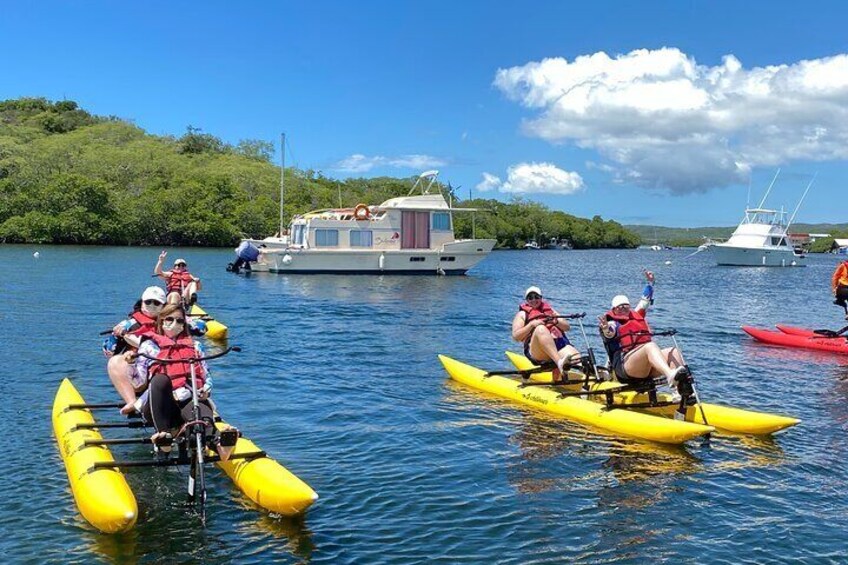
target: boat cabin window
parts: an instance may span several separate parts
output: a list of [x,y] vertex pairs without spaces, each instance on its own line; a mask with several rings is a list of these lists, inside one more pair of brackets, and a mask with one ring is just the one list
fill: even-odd
[[432,215],[432,230],[451,231],[450,218],[450,214],[446,212],[434,212]]
[[373,242],[372,230],[350,230],[350,247],[372,247]]
[[409,261],[412,262],[423,262],[427,259],[425,257],[419,256],[412,256],[414,257],[410,257]]
[[292,244],[297,245],[303,245],[304,243],[305,225],[301,224],[295,224],[292,229]]
[[315,229],[315,243],[316,247],[338,247],[338,229]]
[[771,245],[778,246],[785,246],[787,245],[785,240],[781,237],[771,237]]

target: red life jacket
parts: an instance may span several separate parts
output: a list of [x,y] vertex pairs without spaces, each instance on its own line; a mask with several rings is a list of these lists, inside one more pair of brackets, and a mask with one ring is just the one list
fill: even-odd
[[[187,360],[197,356],[192,338],[188,336],[181,337],[176,340],[160,334],[152,334],[152,338],[161,349],[156,358],[164,360]],[[164,374],[169,377],[173,390],[185,386],[191,374],[190,362],[174,363],[157,363],[153,362],[150,371],[151,375]],[[195,379],[197,387],[201,388],[205,382],[205,374],[201,363],[195,363]]]
[[[534,308],[526,303],[522,303],[518,308],[525,313],[525,326],[535,319],[543,319],[547,317],[556,315],[554,311],[547,302],[541,301],[538,308]],[[558,338],[563,336],[562,331],[556,326],[557,320],[553,319],[545,323],[545,325],[549,330],[554,338]],[[530,337],[527,338],[529,341]]]
[[128,332],[128,335],[133,335],[143,337],[151,337],[155,330],[155,326],[156,318],[152,318],[142,312],[139,310],[133,312],[130,316],[130,318],[140,325],[136,328]]
[[186,270],[178,271],[174,269],[168,279],[166,285],[168,293],[173,292],[181,293],[187,287],[189,283],[193,282],[193,276]]
[[605,315],[606,319],[618,322],[619,326],[617,336],[611,340],[617,345],[617,349],[620,350],[622,355],[626,354],[637,346],[652,341],[650,334],[651,330],[643,314],[636,310],[630,310],[627,316],[620,316],[616,315],[610,310]]

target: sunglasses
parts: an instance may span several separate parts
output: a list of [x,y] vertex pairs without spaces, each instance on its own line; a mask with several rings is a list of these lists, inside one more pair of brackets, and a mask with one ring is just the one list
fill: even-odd
[[163,302],[153,299],[148,299],[143,301],[144,304],[149,306],[152,305],[157,305],[162,306]]
[[185,267],[188,265],[185,263],[176,263],[175,262],[174,267]]
[[171,316],[164,318],[164,321],[170,323],[177,323],[183,325],[185,324],[185,318],[169,317]]
[[628,309],[631,307],[630,304],[624,304],[614,307],[614,309]]
[[525,298],[528,300],[535,300],[540,299],[543,297],[541,295],[535,294],[530,294]]

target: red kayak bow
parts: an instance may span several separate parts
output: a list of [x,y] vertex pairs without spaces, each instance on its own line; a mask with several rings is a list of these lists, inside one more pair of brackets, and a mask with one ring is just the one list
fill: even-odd
[[845,336],[833,337],[826,337],[815,333],[811,330],[782,325],[777,325],[778,331],[762,329],[746,326],[741,327],[744,331],[756,340],[764,343],[786,347],[801,348],[825,351],[848,355],[848,340]]

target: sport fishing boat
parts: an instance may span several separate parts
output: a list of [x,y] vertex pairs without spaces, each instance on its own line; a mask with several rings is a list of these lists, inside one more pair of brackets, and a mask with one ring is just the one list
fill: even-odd
[[816,350],[848,355],[848,338],[844,334],[848,327],[839,331],[825,330],[811,330],[779,324],[775,326],[778,331],[757,328],[749,326],[742,326],[743,331],[759,342],[777,346]]
[[757,208],[746,208],[743,219],[729,239],[723,243],[707,242],[706,249],[713,254],[718,265],[733,266],[747,266],[786,267],[805,266],[805,255],[796,251],[790,243],[788,231],[806,195],[813,183],[815,177],[811,180],[788,222],[786,220],[787,213],[782,210],[767,209],[763,206],[780,172],[779,169]]
[[420,174],[407,197],[396,197],[374,206],[359,204],[353,208],[318,210],[295,216],[290,224],[289,239],[276,244],[263,240],[244,240],[237,250],[238,257],[247,261],[251,271],[268,271],[277,273],[372,274],[431,274],[462,275],[489,255],[496,242],[492,239],[456,239],[454,235],[453,212],[477,210],[470,208],[454,208],[447,202],[436,181],[438,170]]
[[[98,423],[91,412],[100,409],[116,409],[123,404],[87,404],[70,380],[64,378],[55,396],[52,413],[53,429],[75,501],[80,513],[92,526],[105,533],[119,533],[132,529],[138,518],[138,504],[121,470],[128,467],[168,467],[178,465],[191,465],[189,491],[204,509],[206,495],[202,468],[204,462],[215,462],[250,500],[263,509],[286,516],[300,515],[318,498],[317,494],[304,482],[266,454],[248,439],[239,436],[232,454],[227,462],[208,451],[200,456],[198,469],[197,452],[181,446],[178,455],[143,461],[120,461],[113,458],[109,446],[128,444],[150,444],[150,438],[103,439],[100,430],[115,428],[141,428],[145,425],[139,420],[108,423]],[[226,429],[226,423],[219,421],[215,425],[221,430]]]

